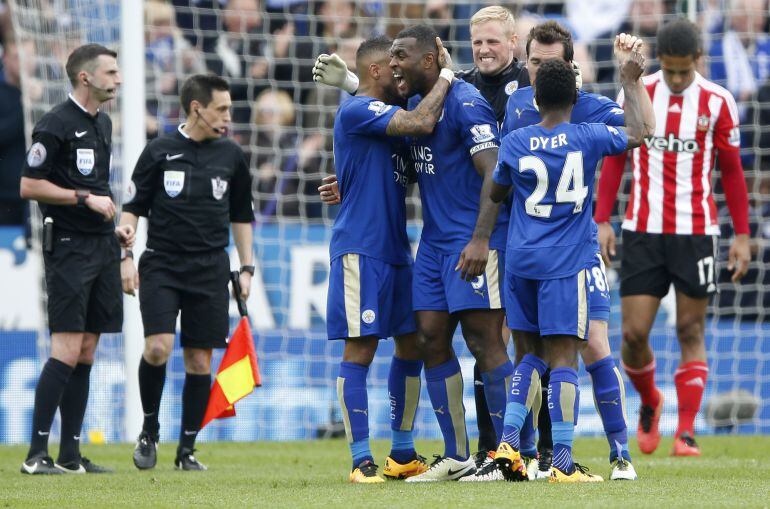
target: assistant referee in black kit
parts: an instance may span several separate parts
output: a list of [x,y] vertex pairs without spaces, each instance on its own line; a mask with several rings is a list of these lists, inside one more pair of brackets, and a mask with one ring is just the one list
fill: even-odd
[[149,221],[147,249],[141,258],[137,275],[130,251],[121,264],[123,290],[131,295],[139,287],[140,305],[146,342],[139,368],[139,384],[144,416],[143,429],[137,441],[133,457],[136,468],[147,469],[155,467],[159,432],[158,414],[166,375],[166,364],[173,347],[177,317],[181,310],[181,336],[186,374],[182,398],[182,420],[175,464],[181,470],[206,470],[193,454],[195,440],[207,405],[211,383],[211,362],[212,348],[225,348],[229,322],[229,258],[225,249],[229,243],[230,223],[241,265],[240,282],[244,299],[248,297],[254,267],[252,263],[252,226],[251,177],[243,150],[233,141],[224,137],[230,122],[231,101],[228,83],[215,75],[194,75],[183,84],[179,98],[188,120],[177,131],[151,141],[140,156],[132,176],[134,194],[123,206],[121,225],[136,227],[138,216],[147,216]]
[[[44,221],[44,258],[48,305],[48,318],[51,335],[51,356],[43,367],[35,393],[30,450],[20,472],[29,474],[96,473],[108,471],[80,456],[80,435],[89,392],[89,378],[100,333],[120,332],[122,327],[122,300],[119,264],[120,248],[118,239],[127,247],[133,243],[133,226],[116,228],[114,224],[115,206],[111,198],[109,182],[110,174],[112,123],[106,113],[99,111],[101,105],[115,97],[121,81],[115,53],[100,45],[90,44],[74,49],[66,64],[66,71],[73,88],[69,98],[44,115],[34,128],[31,146],[23,168],[20,189],[21,198],[38,200]],[[59,455],[55,465],[48,455],[48,438],[57,407],[61,410],[61,441]]]

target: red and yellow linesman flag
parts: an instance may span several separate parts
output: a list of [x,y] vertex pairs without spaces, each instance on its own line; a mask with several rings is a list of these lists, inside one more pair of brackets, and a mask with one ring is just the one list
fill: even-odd
[[[201,425],[201,429],[211,421],[215,419],[235,416],[234,404],[251,393],[255,387],[262,386],[252,334],[244,303],[238,302],[242,317],[228,345],[218,370],[210,394],[208,405]],[[240,296],[240,287],[235,294]]]

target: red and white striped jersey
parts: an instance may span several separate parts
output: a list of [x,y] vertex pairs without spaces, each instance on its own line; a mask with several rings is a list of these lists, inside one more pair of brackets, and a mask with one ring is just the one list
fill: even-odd
[[[712,171],[718,151],[740,150],[740,140],[738,110],[733,96],[725,89],[697,74],[692,84],[680,94],[671,93],[660,71],[643,79],[655,110],[656,126],[654,136],[645,140],[642,146],[632,151],[633,182],[623,227],[628,230],[647,233],[720,235],[712,189]],[[618,101],[622,105],[622,91]]]

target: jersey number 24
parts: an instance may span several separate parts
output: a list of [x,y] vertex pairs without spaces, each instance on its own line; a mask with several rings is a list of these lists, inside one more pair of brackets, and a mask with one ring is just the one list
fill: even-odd
[[[581,151],[568,152],[563,166],[560,179],[555,193],[556,203],[574,203],[573,213],[576,214],[582,211],[585,200],[588,194],[588,189],[584,184],[583,155]],[[549,175],[546,165],[543,160],[535,156],[526,156],[519,159],[519,172],[534,171],[537,178],[537,183],[535,189],[525,202],[525,211],[531,216],[543,218],[549,218],[552,210],[552,204],[541,204],[547,193],[549,186]]]

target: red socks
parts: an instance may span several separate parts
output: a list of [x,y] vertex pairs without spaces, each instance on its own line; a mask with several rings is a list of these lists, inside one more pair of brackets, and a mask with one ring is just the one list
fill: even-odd
[[641,398],[642,405],[651,406],[654,410],[658,406],[660,399],[660,395],[654,381],[656,364],[654,358],[651,363],[641,368],[631,368],[623,363],[622,366]]
[[699,410],[708,375],[708,365],[704,362],[698,361],[694,361],[680,365],[676,371],[674,377],[678,400],[678,426],[675,436],[678,437],[683,433],[689,433],[692,437],[694,434],[694,420]]

